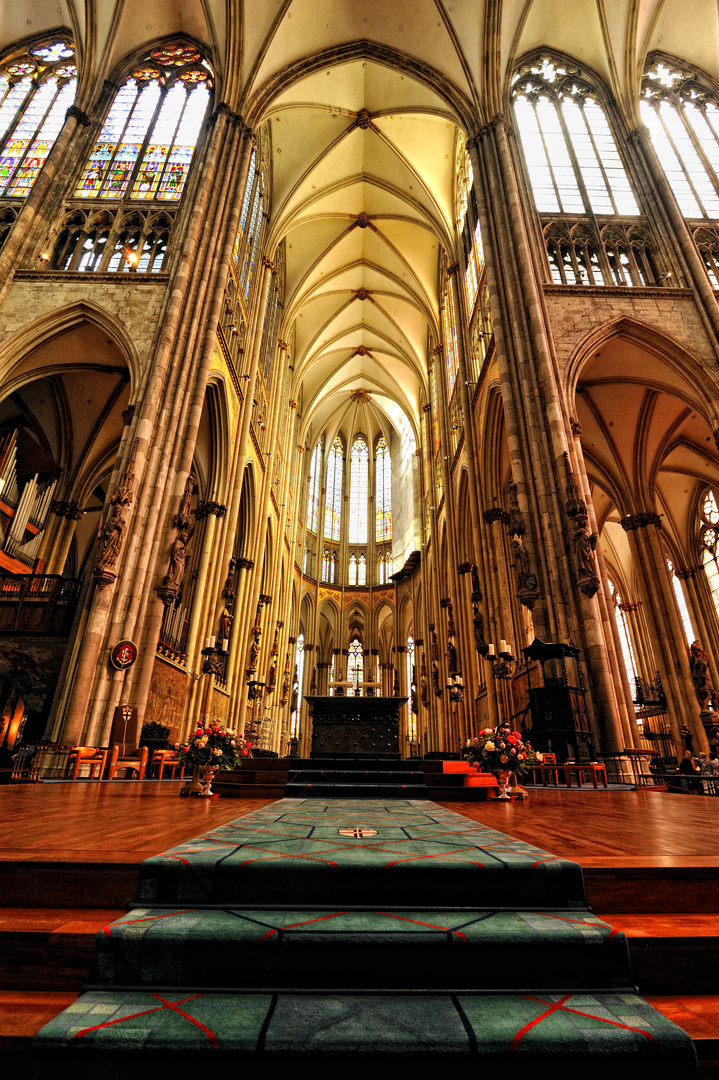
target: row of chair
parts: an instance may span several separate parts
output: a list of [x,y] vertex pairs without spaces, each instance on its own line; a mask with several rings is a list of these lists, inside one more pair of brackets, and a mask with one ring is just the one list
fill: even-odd
[[121,755],[119,745],[113,745],[110,749],[84,746],[75,746],[68,756],[63,775],[64,779],[77,780],[80,767],[89,767],[89,778],[112,780],[119,771],[126,770],[139,780],[147,778],[154,779],[162,779],[166,770],[172,779],[176,779],[175,774],[179,769],[178,780],[184,777],[184,768],[178,760],[174,750],[154,750],[150,758],[147,746],[139,747],[128,755]]
[[544,753],[542,762],[534,767],[532,771],[533,783],[541,782],[543,786],[553,785],[558,787],[561,774],[567,787],[572,787],[572,777],[580,789],[585,779],[596,789],[600,780],[606,789],[608,782],[605,765],[597,762],[575,762],[557,763],[555,754],[549,753]]

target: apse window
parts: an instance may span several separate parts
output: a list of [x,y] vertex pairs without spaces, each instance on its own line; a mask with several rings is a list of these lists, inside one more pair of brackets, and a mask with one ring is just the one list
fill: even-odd
[[20,54],[16,53],[0,67],[0,195],[25,198],[34,184],[65,122],[67,110],[74,104],[77,82],[74,47],[68,40],[52,39],[29,47]]

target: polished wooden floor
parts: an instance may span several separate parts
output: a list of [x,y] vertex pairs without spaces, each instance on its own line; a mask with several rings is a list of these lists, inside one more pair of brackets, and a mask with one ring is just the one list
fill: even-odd
[[[136,782],[86,783],[0,786],[0,1015],[0,1051],[20,1054],[19,1065],[37,1029],[74,999],[86,974],[97,929],[122,913],[134,895],[141,861],[202,832],[268,804],[269,799],[179,799],[179,783]],[[637,791],[533,789],[527,802],[451,802],[443,806],[583,865],[588,898],[596,912],[629,935],[631,948],[649,949],[645,970],[656,975],[686,967],[687,949],[711,967],[719,961],[719,799]],[[692,993],[688,978],[684,993],[647,994],[650,1001],[693,1035],[702,1061],[701,1080],[719,1078],[719,999],[711,977],[704,993]]]
[[[135,863],[211,828],[269,803],[268,799],[229,799],[199,800],[178,798],[179,783],[136,782],[90,783],[0,786],[0,860],[114,861]],[[447,802],[446,807],[588,867],[719,867],[719,799],[637,791],[589,791],[532,790],[526,802]]]

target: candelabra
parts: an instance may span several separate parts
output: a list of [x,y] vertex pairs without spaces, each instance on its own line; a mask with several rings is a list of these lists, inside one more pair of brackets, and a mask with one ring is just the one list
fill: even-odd
[[516,663],[516,659],[512,654],[511,646],[503,639],[501,638],[498,653],[495,649],[494,644],[488,643],[485,659],[492,664],[492,671],[495,679],[509,680],[514,673],[514,666]]
[[461,673],[448,674],[447,689],[449,693],[449,697],[452,702],[459,703],[463,701],[464,693],[464,685]]
[[201,650],[201,654],[205,658],[202,665],[202,672],[205,674],[210,674],[222,676],[224,672],[224,660],[227,654],[229,642],[227,638],[223,638],[216,644],[216,637],[212,635],[206,639],[205,647]]

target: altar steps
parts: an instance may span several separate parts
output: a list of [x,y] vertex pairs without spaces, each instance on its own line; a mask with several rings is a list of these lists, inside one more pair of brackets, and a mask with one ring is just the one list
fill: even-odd
[[497,789],[496,780],[490,774],[477,772],[464,762],[447,762],[424,759],[376,759],[358,756],[352,757],[253,759],[244,762],[234,771],[221,773],[213,783],[213,790],[225,798],[261,797],[266,798],[299,797],[340,798],[396,798],[431,799],[439,801],[478,801],[494,795]]
[[137,899],[127,915],[100,932],[88,990],[38,1034],[34,1051],[36,1080],[54,1076],[63,1064],[77,1077],[125,1080],[155,1077],[158,1065],[187,1080],[207,1061],[224,1076],[243,1068],[340,1067],[345,1076],[395,1077],[398,1067],[420,1068],[422,1076],[443,1066],[478,1069],[556,1067],[581,1070],[584,1080],[602,1080],[610,1070],[616,1080],[649,1074],[667,1080],[696,1074],[690,1040],[632,990],[625,938],[586,910],[580,867],[430,803],[416,801],[318,800],[288,799],[210,831],[143,863]]

